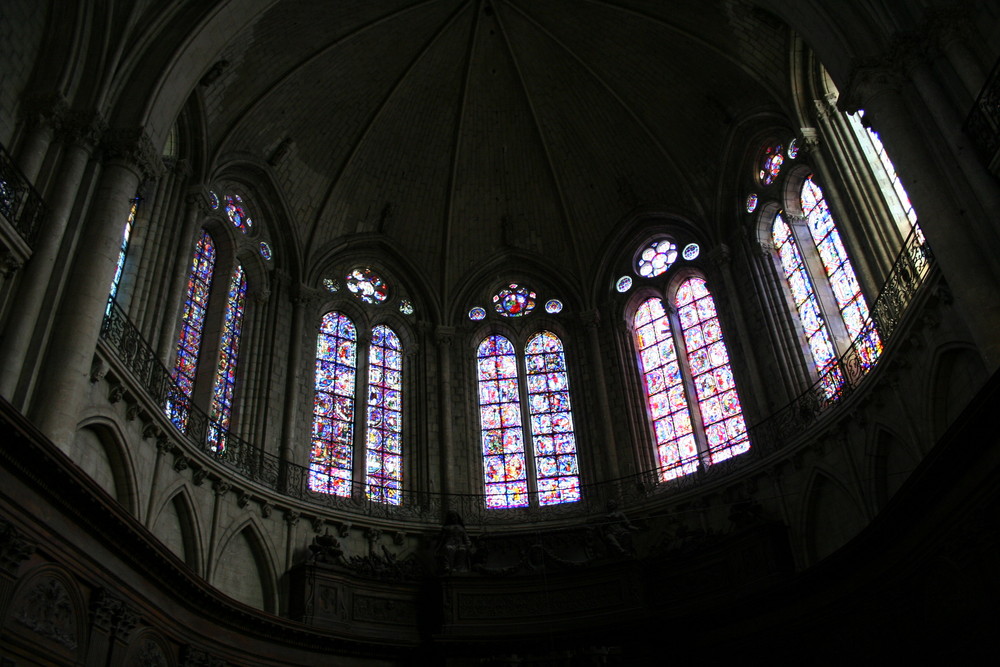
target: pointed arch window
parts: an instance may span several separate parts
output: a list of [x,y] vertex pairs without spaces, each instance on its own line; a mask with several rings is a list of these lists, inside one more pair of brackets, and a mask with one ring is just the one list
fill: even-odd
[[239,264],[231,279],[220,346],[220,354],[213,387],[208,429],[208,443],[213,451],[220,452],[225,449],[225,433],[229,431],[236,378],[236,372],[245,306],[247,285],[244,270]]
[[750,450],[750,443],[740,401],[714,301],[702,277],[693,276],[680,283],[673,295],[674,312],[668,311],[661,297],[647,298],[637,309],[633,317],[633,333],[646,395],[646,402],[652,425],[658,465],[662,481],[693,473],[701,463],[714,464]]
[[[512,342],[504,336],[492,335],[485,338],[477,348],[478,388],[486,502],[488,509],[528,507],[533,490],[537,493],[538,505],[547,506],[580,500],[579,475],[565,355],[562,342],[553,332],[543,331],[532,336],[525,347],[523,356],[526,382],[527,416],[523,411],[518,355]],[[526,416],[530,427],[533,455],[529,461],[526,453],[523,424]]]
[[866,370],[875,364],[882,351],[881,340],[871,320],[867,304],[823,193],[819,186],[810,175],[804,181],[801,187],[799,201],[809,232],[821,261],[828,281],[850,339],[857,342],[861,365]]
[[[116,268],[115,272],[109,293],[109,300],[114,300],[117,296],[118,291],[123,273],[133,230],[139,199],[138,193],[131,201],[129,213],[126,220],[120,245]],[[108,307],[108,312],[110,312],[111,305],[109,302]]]
[[170,401],[167,407],[167,415],[180,431],[186,431],[190,403],[196,376],[209,297],[211,290],[216,258],[216,249],[212,238],[207,231],[203,231],[196,244],[185,294],[185,301],[172,376],[180,394],[175,400]]
[[402,428],[402,346],[399,338],[391,328],[385,325],[379,325],[373,328],[369,350],[368,379],[366,464],[366,494],[371,500],[392,504],[399,504],[401,500],[402,466],[401,450]]

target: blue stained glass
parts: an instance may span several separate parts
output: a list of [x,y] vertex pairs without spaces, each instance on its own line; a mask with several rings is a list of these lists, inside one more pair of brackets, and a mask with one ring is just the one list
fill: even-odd
[[761,166],[758,173],[758,177],[762,185],[769,185],[775,181],[780,171],[784,158],[782,152],[784,147],[780,145],[766,147],[760,161]]
[[245,234],[252,226],[252,221],[245,211],[241,197],[238,195],[228,195],[224,197],[226,205],[225,210],[230,221],[236,228]]
[[527,481],[521,425],[515,350],[510,341],[503,336],[493,335],[483,340],[478,347],[477,362],[480,404],[481,437],[484,455],[483,463],[487,508],[523,507],[528,505]]
[[239,349],[245,305],[247,285],[243,268],[238,266],[231,280],[220,347],[220,357],[213,389],[210,413],[209,445],[213,451],[220,452],[225,449],[225,433],[229,430],[235,381],[235,374],[239,353]]
[[[332,312],[323,316],[317,340],[313,430],[314,434],[310,460],[309,487],[311,491],[349,497],[352,489],[352,468],[357,337],[356,329],[352,321],[343,314]],[[328,417],[332,405],[334,416]]]
[[[749,450],[750,445],[745,426],[738,428],[738,424],[743,424],[740,402],[735,389],[730,389],[732,374],[728,356],[717,319],[714,301],[702,278],[692,277],[680,285],[675,296],[675,302],[682,325],[682,334],[688,343],[687,354],[704,427],[709,443],[710,462],[716,463]],[[689,335],[696,328],[705,329],[718,327],[718,339],[710,344],[701,337]],[[691,341],[701,343],[699,347],[692,346]]]
[[366,492],[369,499],[390,504],[400,504],[401,494],[388,492],[402,488],[402,472],[398,454],[402,428],[401,373],[391,373],[386,371],[401,369],[401,342],[393,330],[384,324],[373,327],[369,355],[369,382]]
[[497,313],[506,317],[521,317],[530,313],[535,308],[535,293],[524,286],[516,283],[512,283],[507,287],[501,290],[493,297],[494,307]]
[[681,377],[677,365],[677,359],[668,318],[663,302],[658,298],[651,298],[641,304],[633,317],[633,324],[636,330],[636,343],[640,356],[640,369],[644,376],[647,400],[656,439],[657,457],[661,477],[663,481],[694,472],[699,464],[693,439],[686,440],[679,437],[691,431],[691,419],[685,396]]
[[[133,228],[139,197],[137,196],[131,201],[130,210],[124,228],[114,277],[111,286],[109,293],[110,300],[116,297],[120,282],[123,272],[131,235]],[[108,308],[108,313],[110,310],[110,302]]]
[[188,405],[193,390],[204,326],[204,319],[213,277],[216,254],[214,243],[207,231],[203,231],[196,243],[186,291],[186,300],[178,338],[176,358],[172,376],[180,389],[181,396],[174,396],[166,407],[166,412],[178,429],[184,432],[187,426]]

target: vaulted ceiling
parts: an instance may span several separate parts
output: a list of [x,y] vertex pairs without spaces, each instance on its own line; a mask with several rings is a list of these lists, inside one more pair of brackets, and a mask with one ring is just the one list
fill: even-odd
[[278,2],[249,27],[233,35],[221,53],[228,64],[221,77],[202,88],[213,167],[246,157],[268,161],[285,143],[285,155],[274,166],[289,206],[301,259],[308,268],[346,236],[377,233],[424,273],[427,284],[446,293],[506,248],[536,257],[548,267],[586,283],[628,212],[647,206],[681,213],[706,226],[719,216],[720,178],[737,123],[755,114],[788,108],[788,32],[780,23],[736,0],[290,0]]

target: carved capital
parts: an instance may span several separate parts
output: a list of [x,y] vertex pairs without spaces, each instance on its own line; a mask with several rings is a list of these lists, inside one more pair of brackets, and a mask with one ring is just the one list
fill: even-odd
[[53,128],[57,127],[61,119],[69,110],[69,105],[63,96],[58,93],[28,93],[23,97],[18,113],[29,127],[37,127],[45,124]]
[[9,250],[5,249],[0,254],[0,274],[5,280],[11,276],[23,266],[23,261]]
[[802,140],[801,147],[808,151],[814,151],[819,148],[821,142],[817,128],[809,127],[804,127],[800,129]]
[[21,563],[29,557],[36,549],[35,543],[27,538],[23,533],[12,524],[4,519],[0,519],[0,570],[12,575],[16,573]]
[[435,328],[434,336],[435,343],[438,347],[450,349],[454,340],[455,334],[455,328],[439,326]]
[[290,527],[294,527],[299,522],[300,518],[300,513],[294,510],[290,510],[285,512],[284,517],[283,517],[285,521]]
[[139,176],[140,180],[154,180],[164,168],[158,152],[153,145],[147,134],[140,128],[115,128],[105,132],[103,137],[102,144],[105,160],[121,164],[135,171]]
[[885,93],[896,95],[901,91],[904,81],[901,74],[888,56],[881,59],[873,59],[857,62],[850,73],[847,87],[838,102],[838,108],[846,113],[855,113],[860,109],[864,109],[870,106],[871,101],[878,96]]
[[98,112],[93,110],[87,111],[70,110],[63,114],[56,124],[56,137],[65,144],[79,146],[89,151],[97,147],[107,131],[107,126],[104,120]]
[[601,315],[599,310],[595,308],[585,311],[579,312],[579,320],[584,327],[590,329],[595,329],[599,328],[601,321]]
[[727,266],[731,261],[732,257],[732,253],[729,247],[724,244],[720,244],[707,255],[711,261],[718,266]]
[[180,472],[188,468],[188,458],[178,451],[175,455],[174,466],[175,471]]
[[273,511],[273,506],[265,500],[260,506],[260,513],[263,518],[269,518]]
[[157,456],[162,457],[173,451],[173,445],[166,436],[161,434],[157,438],[156,442]]
[[216,496],[223,497],[228,493],[231,488],[231,484],[224,480],[216,480],[213,484],[213,490]]

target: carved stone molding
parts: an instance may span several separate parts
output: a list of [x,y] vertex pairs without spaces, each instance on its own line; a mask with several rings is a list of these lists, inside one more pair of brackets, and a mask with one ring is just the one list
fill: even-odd
[[196,648],[190,645],[186,645],[181,652],[181,659],[179,663],[179,667],[225,667],[226,662],[204,650]]
[[159,153],[146,133],[140,128],[114,128],[105,132],[103,137],[102,144],[105,160],[113,162],[120,162],[133,169],[139,174],[141,180],[153,180],[159,175],[163,167]]
[[21,563],[29,557],[36,549],[35,543],[27,538],[23,533],[12,524],[4,519],[0,518],[0,569],[11,575],[15,575]]
[[36,633],[72,650],[77,649],[77,618],[68,592],[62,582],[54,578],[44,577],[24,596],[12,615],[18,622]]
[[151,639],[145,639],[139,649],[128,663],[128,667],[168,667],[168,661],[162,649],[158,643]]
[[229,491],[231,487],[230,483],[224,480],[216,480],[213,484],[213,490],[216,496],[222,497],[226,495]]
[[118,639],[123,642],[127,642],[132,632],[139,623],[139,614],[123,600],[111,594],[106,589],[97,589],[92,596],[91,605],[91,622],[94,626]]
[[294,527],[298,522],[300,518],[300,514],[298,511],[290,510],[285,512],[284,517],[283,517],[285,521],[290,527]]
[[434,335],[434,339],[437,346],[443,348],[450,348],[454,340],[455,334],[454,328],[439,326],[435,328]]

